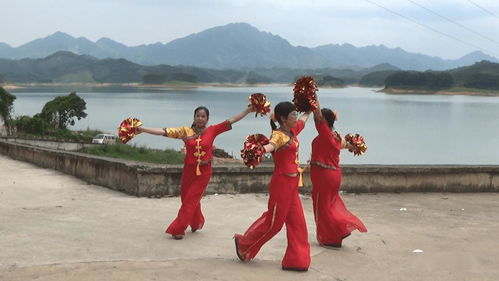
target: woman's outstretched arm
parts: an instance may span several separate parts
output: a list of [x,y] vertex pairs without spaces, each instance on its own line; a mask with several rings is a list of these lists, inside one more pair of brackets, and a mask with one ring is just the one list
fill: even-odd
[[266,153],[269,153],[275,150],[275,149],[274,145],[270,144],[266,144],[268,145],[264,145],[263,148],[264,148]]
[[138,127],[137,129],[137,133],[147,133],[149,134],[162,136],[166,134],[165,133],[164,129],[156,128],[150,128]]
[[249,113],[254,112],[257,110],[252,106],[250,104],[244,111],[240,113],[229,118],[228,120],[231,125],[239,121],[249,114]]

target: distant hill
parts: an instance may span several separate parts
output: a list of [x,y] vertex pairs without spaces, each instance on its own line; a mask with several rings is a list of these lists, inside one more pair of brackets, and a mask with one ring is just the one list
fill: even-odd
[[69,52],[61,51],[40,59],[26,59],[14,60],[0,59],[0,75],[5,82],[16,83],[28,82],[49,83],[66,83],[75,82],[98,83],[144,83],[159,84],[176,81],[195,83],[209,83],[213,82],[224,83],[292,83],[301,75],[312,75],[321,83],[326,86],[338,86],[350,83],[356,83],[364,75],[373,71],[396,68],[390,65],[384,64],[370,68],[354,70],[325,68],[318,69],[262,68],[250,70],[222,70],[185,66],[173,66],[167,65],[145,66],[122,59],[99,59],[86,55],[79,55]]
[[171,65],[186,65],[198,67],[218,69],[238,69],[243,70],[263,68],[318,69],[325,68],[358,70],[362,68],[367,68],[386,63],[400,69],[409,70],[441,70],[454,68],[471,64],[483,60],[499,63],[497,59],[478,51],[468,54],[457,60],[444,60],[440,58],[414,53],[410,53],[398,48],[388,48],[382,45],[376,46],[356,47],[350,44],[336,45],[331,44],[312,48],[293,46],[286,40],[277,35],[261,31],[246,23],[232,23],[212,28],[174,40],[165,44],[159,43],[130,47],[108,38],[102,38],[95,42],[89,40],[83,37],[75,38],[62,32],[57,32],[49,36],[32,41],[16,48],[0,42],[0,58],[16,59],[29,58],[43,58],[59,51],[67,51],[79,54],[85,54],[99,59],[108,58],[122,58],[137,64],[148,65],[166,64]]
[[461,87],[484,89],[488,89],[499,90],[499,64],[486,61],[481,61],[470,66],[457,68],[450,71],[450,73],[454,78],[456,87]]
[[[58,82],[62,83],[75,82],[100,83],[141,83],[146,74],[152,74],[161,75],[162,82],[179,81],[184,77],[180,74],[190,74],[196,77],[195,82],[244,82],[239,80],[245,78],[246,72],[210,70],[190,67],[174,67],[166,65],[150,66],[144,66],[130,62],[124,59],[99,59],[86,55],[77,55],[70,52],[61,51],[41,59],[32,59],[10,60],[0,59],[0,73],[6,82],[38,82],[47,83]],[[188,82],[193,82],[191,77]]]
[[427,71],[423,72],[413,71],[389,71],[375,72],[368,74],[361,78],[359,84],[364,86],[379,85],[382,79],[384,79],[383,86],[388,89],[423,90],[440,90],[454,88],[464,88],[499,91],[499,63],[495,63],[487,61],[482,61],[472,65],[458,68],[446,71]]
[[387,77],[396,72],[398,72],[395,70],[387,70],[383,71],[379,71],[370,73],[363,76],[360,80],[358,84],[363,87],[378,87],[385,86],[385,81]]

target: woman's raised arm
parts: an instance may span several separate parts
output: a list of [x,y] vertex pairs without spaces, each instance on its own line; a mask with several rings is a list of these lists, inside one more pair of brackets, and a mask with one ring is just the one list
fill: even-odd
[[255,112],[256,110],[253,106],[249,105],[244,111],[240,113],[229,118],[228,121],[231,125],[239,121],[245,117],[247,115],[252,112]]

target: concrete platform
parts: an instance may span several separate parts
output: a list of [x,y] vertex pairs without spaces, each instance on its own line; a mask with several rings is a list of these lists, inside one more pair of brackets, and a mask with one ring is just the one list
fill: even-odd
[[179,198],[163,198],[159,199],[137,198],[84,182],[64,174],[0,156],[0,281],[32,280],[304,280],[386,280],[499,280],[499,244],[495,235],[499,232],[499,193],[455,193],[344,194],[343,198],[350,210],[362,219],[370,232],[363,234],[355,232],[345,242],[342,249],[325,249],[316,243],[311,199],[305,195],[303,199],[312,251],[312,262],[310,270],[304,273],[285,272],[280,269],[280,260],[285,251],[286,239],[284,230],[263,247],[256,259],[248,263],[242,263],[236,257],[232,237],[234,233],[244,231],[266,208],[267,198],[266,194],[224,195],[209,195],[202,200],[207,225],[200,232],[188,233],[183,240],[177,241],[164,234],[164,229],[175,216],[180,204]]

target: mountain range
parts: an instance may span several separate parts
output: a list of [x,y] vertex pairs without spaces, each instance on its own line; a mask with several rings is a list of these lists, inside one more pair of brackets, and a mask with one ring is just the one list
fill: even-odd
[[94,42],[83,37],[75,38],[63,32],[57,32],[44,38],[34,40],[15,48],[0,42],[0,58],[12,59],[35,58],[43,58],[59,51],[67,51],[82,55],[88,55],[98,59],[125,59],[136,64],[147,65],[180,65],[223,70],[228,69],[247,70],[263,68],[316,69],[325,68],[358,70],[362,68],[369,68],[381,64],[389,64],[397,68],[407,70],[444,70],[472,64],[479,61],[486,60],[493,62],[499,62],[497,58],[490,56],[479,51],[475,51],[455,60],[445,60],[441,58],[417,53],[410,53],[400,48],[389,48],[383,45],[374,46],[358,47],[348,44],[331,44],[310,48],[291,45],[288,41],[277,35],[261,31],[246,23],[233,23],[212,28],[174,40],[165,44],[159,43],[130,47],[108,38],[102,38]]
[[205,83],[292,83],[300,75],[312,75],[320,80],[325,77],[330,80],[334,77],[341,80],[341,83],[355,83],[366,74],[378,71],[394,71],[399,69],[388,64],[382,64],[369,68],[355,70],[349,69],[333,69],[329,68],[313,69],[267,68],[262,68],[241,70],[229,69],[224,70],[195,67],[191,66],[149,65],[140,65],[124,59],[100,59],[87,55],[79,55],[66,51],[59,51],[44,58],[27,58],[14,60],[10,59],[0,59],[0,80],[11,83],[70,83],[74,82],[85,83],[135,83],[158,84],[175,81],[195,83],[199,82]]

